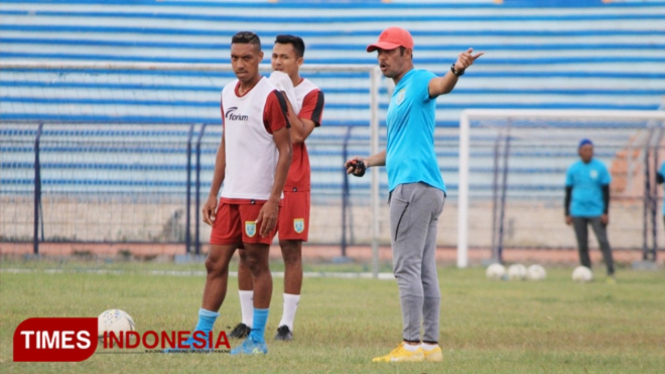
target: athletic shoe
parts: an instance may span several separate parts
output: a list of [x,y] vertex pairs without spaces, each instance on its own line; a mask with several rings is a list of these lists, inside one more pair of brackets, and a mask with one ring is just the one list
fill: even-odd
[[247,326],[247,325],[243,323],[239,323],[239,324],[235,326],[235,327],[229,335],[230,338],[239,339],[243,339],[249,336],[250,331],[251,333],[251,328]]
[[291,341],[293,339],[293,335],[288,326],[284,325],[282,325],[277,329],[277,333],[275,336],[275,340],[287,341]]
[[254,338],[250,336],[239,346],[231,350],[229,354],[236,355],[246,355],[263,354],[267,354],[267,346],[265,341],[258,341],[254,340]]
[[616,279],[614,275],[609,275],[606,279],[606,283],[608,284],[612,284],[612,285],[616,284]]
[[442,362],[443,360],[442,349],[437,345],[436,347],[429,350],[427,350],[423,349],[424,359],[425,361],[432,362]]
[[372,359],[372,362],[422,362],[424,359],[423,349],[420,347],[414,352],[409,351],[404,348],[405,343],[403,341],[400,345],[389,353],[389,354]]

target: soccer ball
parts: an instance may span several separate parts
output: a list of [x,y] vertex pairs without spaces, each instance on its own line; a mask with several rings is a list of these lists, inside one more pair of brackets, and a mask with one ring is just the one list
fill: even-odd
[[493,280],[501,280],[505,278],[505,275],[506,271],[504,266],[500,264],[496,263],[489,265],[486,271],[486,275],[488,279]]
[[512,264],[508,269],[508,278],[511,280],[522,280],[526,279],[527,271],[526,267],[524,265],[520,264]]
[[135,324],[131,316],[122,310],[116,309],[111,309],[105,311],[98,316],[98,339],[103,339],[104,332],[111,332],[118,333],[122,331],[135,331]]
[[593,275],[592,270],[587,267],[583,266],[579,266],[574,269],[574,270],[572,274],[572,279],[576,282],[585,283],[589,282],[593,280]]
[[542,280],[546,278],[546,272],[544,268],[540,265],[534,264],[536,265],[531,265],[527,270],[527,279],[537,281]]

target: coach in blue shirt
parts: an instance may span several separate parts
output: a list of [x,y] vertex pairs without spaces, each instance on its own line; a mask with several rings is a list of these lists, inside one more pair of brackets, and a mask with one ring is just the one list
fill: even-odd
[[614,267],[611,249],[608,241],[606,228],[609,222],[608,214],[610,197],[609,188],[611,177],[609,171],[603,163],[593,157],[593,143],[588,139],[583,139],[580,143],[578,149],[580,160],[571,165],[567,172],[566,179],[565,212],[566,224],[573,225],[576,234],[581,265],[591,268],[588,246],[588,225],[590,224],[598,240],[607,269],[610,283],[614,281]]
[[[441,349],[438,344],[440,293],[435,259],[437,222],[443,208],[446,188],[440,173],[434,148],[435,110],[437,97],[452,91],[460,76],[482,53],[472,56],[472,48],[460,54],[445,76],[439,77],[429,71],[413,69],[413,40],[409,32],[397,27],[390,27],[382,32],[377,43],[367,46],[367,52],[378,51],[378,63],[384,76],[393,79],[395,86],[387,112],[387,121],[388,138],[386,150],[365,159],[354,158],[346,162],[347,172],[359,176],[365,175],[365,167],[386,166],[390,192],[390,226],[394,273],[398,283],[403,321],[403,342],[387,355],[374,358],[373,362],[422,361],[439,362],[443,360]],[[424,331],[421,344],[421,320]]]

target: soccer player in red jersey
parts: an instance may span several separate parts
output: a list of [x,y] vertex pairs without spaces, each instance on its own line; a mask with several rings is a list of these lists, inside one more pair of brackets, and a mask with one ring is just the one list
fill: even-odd
[[[203,208],[203,220],[213,226],[210,243],[211,248],[206,261],[207,278],[196,331],[210,332],[226,295],[229,263],[236,249],[242,247],[255,290],[254,294],[253,329],[245,341],[238,347],[232,350],[230,354],[254,354],[267,353],[264,334],[272,292],[272,279],[268,262],[269,246],[275,234],[280,203],[292,156],[292,150],[286,101],[280,91],[266,78],[259,74],[259,64],[263,57],[259,36],[251,32],[240,32],[233,36],[231,47],[231,63],[237,79],[225,86],[222,92],[221,107],[224,130],[216,158],[214,175],[209,197]],[[218,205],[218,193],[223,184],[221,198]]]
[[[301,258],[302,242],[308,240],[310,203],[310,165],[305,141],[315,128],[320,126],[324,103],[324,93],[309,80],[301,77],[298,68],[303,64],[305,47],[303,40],[299,37],[291,35],[278,35],[273,48],[272,61],[273,73],[269,79],[288,98],[291,139],[293,143],[293,159],[284,188],[284,200],[279,216],[278,231],[279,241],[285,266],[283,313],[275,339],[280,340],[291,340],[295,315],[300,297],[303,275]],[[253,286],[251,277],[247,267],[247,258],[241,249],[241,260],[239,268],[239,290],[242,314],[242,322],[235,327],[229,336],[241,339],[250,332],[252,327]]]

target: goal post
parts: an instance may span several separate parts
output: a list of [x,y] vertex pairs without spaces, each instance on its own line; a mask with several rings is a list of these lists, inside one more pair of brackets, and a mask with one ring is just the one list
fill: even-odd
[[[10,151],[2,153],[3,190],[26,201],[33,176],[34,133],[43,129],[40,145],[49,149],[42,157],[46,164],[45,198],[52,192],[65,196],[56,204],[52,202],[42,208],[52,210],[42,218],[41,241],[60,226],[58,241],[84,241],[89,239],[66,232],[97,232],[100,240],[146,242],[168,240],[157,238],[165,225],[176,225],[179,212],[173,207],[174,220],[167,222],[140,222],[111,228],[113,222],[103,222],[93,215],[95,229],[83,230],[74,218],[52,211],[59,208],[74,209],[63,205],[86,194],[98,193],[110,198],[122,193],[127,197],[133,185],[137,194],[132,199],[151,191],[138,189],[150,184],[150,178],[158,178],[164,194],[184,194],[186,167],[188,174],[201,173],[201,181],[209,180],[215,137],[220,135],[219,100],[222,87],[234,78],[231,64],[100,63],[66,62],[2,61],[0,84],[3,88],[0,112],[2,146]],[[307,143],[322,162],[313,166],[313,205],[317,193],[319,203],[337,202],[343,171],[340,149],[347,129],[351,129],[350,151],[358,155],[379,153],[379,141],[381,72],[376,65],[324,64],[304,64],[300,72],[320,87],[325,95],[324,131],[315,131]],[[372,247],[371,270],[378,277],[380,173],[378,168],[372,168],[370,178],[351,182],[359,207],[350,214],[360,214],[355,243]],[[319,228],[313,228],[309,238],[318,244],[335,244],[341,230],[331,216],[337,218],[338,205],[318,212]],[[2,210],[3,234],[8,240],[32,237],[31,219],[9,207]],[[78,136],[88,136],[76,154],[56,153],[55,148],[78,147]],[[195,157],[185,163],[185,152],[189,155],[199,151],[202,165],[197,171]],[[271,71],[270,65],[262,64],[260,70],[264,76]],[[144,219],[127,208],[132,220]],[[131,149],[132,154],[122,157],[122,149]],[[44,231],[44,220],[53,225]],[[153,149],[152,155],[140,150]],[[93,153],[87,156],[84,147]]]
[[[541,148],[574,149],[581,136],[593,138],[605,136],[615,142],[616,146],[611,151],[622,149],[638,150],[642,148],[651,139],[644,135],[647,129],[655,127],[663,127],[665,119],[665,111],[633,111],[571,110],[464,110],[461,115],[459,131],[458,222],[457,267],[464,268],[469,265],[469,247],[473,244],[469,243],[471,192],[475,183],[478,191],[483,190],[482,182],[474,181],[474,176],[469,173],[483,161],[473,159],[472,152],[476,146],[489,137],[493,146],[499,129],[509,128],[512,132],[507,135],[512,141],[511,150],[515,150],[515,140],[522,140],[530,146],[531,152],[542,143]],[[558,177],[562,190],[565,175],[557,176],[563,169],[560,165],[556,168],[549,168],[547,171],[552,182],[540,189],[545,192],[532,192],[539,189],[528,185],[528,178],[524,178],[524,185],[520,187],[529,192],[523,192],[521,197],[527,196],[533,199],[547,198],[563,200],[563,196],[555,187]],[[513,169],[507,165],[498,171],[511,174]],[[548,156],[547,152],[540,152],[541,156],[545,161]],[[637,234],[635,240],[634,247],[640,246]],[[474,141],[474,132],[479,132],[476,143]],[[552,152],[559,155],[563,152]],[[575,154],[568,151],[568,155]],[[512,192],[509,184],[508,190]]]

